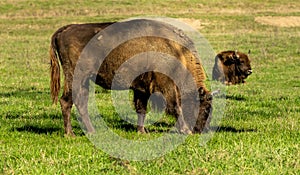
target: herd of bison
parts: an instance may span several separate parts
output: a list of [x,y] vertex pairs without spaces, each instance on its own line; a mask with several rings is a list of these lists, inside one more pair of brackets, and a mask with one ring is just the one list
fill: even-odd
[[[89,89],[88,84],[91,80],[105,89],[120,90],[128,88],[122,85],[122,81],[120,81],[118,89],[112,86],[115,74],[121,65],[137,54],[146,52],[165,53],[177,59],[191,74],[197,87],[196,93],[183,93],[174,80],[165,74],[160,72],[156,72],[155,64],[152,65],[152,71],[146,71],[137,76],[131,83],[130,88],[133,92],[133,97],[134,107],[138,118],[137,128],[138,132],[145,133],[144,122],[147,111],[148,101],[151,95],[158,92],[164,96],[164,104],[166,113],[173,115],[177,120],[176,125],[177,132],[185,134],[200,133],[209,127],[209,122],[212,116],[212,105],[213,95],[205,86],[206,75],[192,40],[184,34],[177,32],[177,28],[166,23],[145,19],[137,19],[124,22],[73,24],[62,27],[55,32],[51,39],[50,53],[51,69],[51,94],[54,104],[59,100],[64,121],[65,134],[74,136],[71,124],[71,109],[74,103],[79,113],[83,124],[87,133],[94,133],[95,129],[88,115],[88,93]],[[75,69],[81,54],[88,43],[92,40],[101,40],[100,32],[112,25],[117,25],[114,29],[116,33],[123,31],[124,36],[129,35],[130,30],[123,30],[123,27],[132,26],[143,26],[145,31],[150,31],[147,36],[133,38],[120,44],[107,55],[101,64],[100,68],[96,71],[82,72],[81,81],[75,83],[77,90],[75,95],[73,90]],[[247,54],[236,51],[223,51],[216,55],[212,75],[212,81],[219,81],[227,85],[232,85],[244,83],[246,78],[252,73],[249,57],[250,50]],[[62,67],[64,76],[63,92],[61,98],[58,99],[60,88],[60,66]],[[150,32],[157,33],[162,33],[171,38],[178,38],[179,41],[172,39],[158,37]],[[173,74],[178,77],[184,80],[185,76],[174,67]],[[84,64],[84,68],[93,67],[96,63],[88,59]],[[183,107],[183,100],[189,101],[189,108]],[[147,66],[147,62],[141,61],[136,66]],[[111,36],[110,38],[113,43],[117,36]]]

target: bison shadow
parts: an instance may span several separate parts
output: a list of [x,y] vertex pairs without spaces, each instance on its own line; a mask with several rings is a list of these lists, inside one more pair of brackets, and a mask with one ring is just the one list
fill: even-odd
[[[38,134],[46,134],[63,133],[63,128],[50,126],[40,126],[32,124],[28,124],[18,127],[12,128],[11,131],[26,132],[28,132]],[[152,125],[155,127],[147,127],[146,130],[147,133],[159,133],[168,132],[174,125],[169,123],[163,122],[157,122]],[[253,132],[257,132],[257,130],[253,129],[237,129],[233,127],[229,126],[212,126],[211,125],[210,130],[216,132],[229,132],[234,133]],[[123,130],[128,132],[132,132],[136,131],[136,125],[132,124],[125,121],[124,122],[120,122],[113,126],[113,128]],[[73,126],[74,130],[78,136],[83,136],[85,135],[83,131],[81,129],[79,125],[75,125],[77,126]]]
[[[55,134],[62,135],[64,131],[63,128],[58,127],[44,126],[39,126],[30,124],[26,124],[26,125],[18,127],[12,128],[11,131],[23,132],[27,132],[36,134],[43,135],[41,134],[50,135]],[[73,127],[76,134],[76,135],[80,136],[84,136],[85,135],[83,131],[81,130],[80,126],[75,126]]]
[[[2,92],[0,93],[0,97],[4,97],[7,98],[11,97],[24,98],[24,97],[29,98],[34,98],[38,95],[49,94],[49,92],[45,91],[40,91],[35,88],[37,87],[33,87],[29,88],[17,88],[17,90],[15,90],[7,92]],[[15,87],[6,87],[4,88],[11,89],[15,89]]]
[[[45,125],[36,124],[30,123],[28,123],[21,126],[11,128],[11,131],[24,132],[28,132],[38,134],[44,134],[49,135],[57,133],[60,135],[64,132],[63,128],[57,126]],[[114,128],[120,130],[122,130],[128,132],[136,132],[137,128],[138,127],[134,124],[133,124],[121,119],[119,120],[108,119],[104,117],[105,122],[110,123],[109,128]],[[170,123],[163,121],[159,121],[152,124],[152,125],[145,128],[147,133],[161,133],[170,131],[172,127],[174,127],[175,123]],[[253,129],[239,129],[229,126],[210,126],[209,130],[211,131],[218,132],[229,132],[234,133],[253,132],[257,132],[257,130]],[[76,122],[75,126],[73,123],[73,128],[77,136],[83,136],[85,135],[78,122]]]
[[43,126],[39,126],[31,124],[27,124],[19,127],[12,128],[11,131],[25,132],[29,132],[39,134],[54,134],[52,133],[63,131],[62,128],[57,127]]
[[[163,122],[157,122],[152,125],[155,127],[146,127],[145,129],[147,133],[158,133],[169,132],[174,125],[174,124]],[[239,133],[250,132],[257,132],[257,130],[255,129],[244,129],[246,128],[239,129],[229,126],[212,126],[208,129],[211,131],[218,132],[224,132]],[[122,130],[129,131],[136,131],[136,126],[133,124],[127,123],[123,123],[117,128]]]
[[243,129],[237,129],[233,127],[229,126],[212,126],[211,125],[210,130],[212,130],[216,132],[227,132],[236,133],[251,132],[257,132],[257,130],[255,129],[247,129],[241,128]]
[[[170,131],[173,126],[174,128],[175,123],[170,123],[162,121],[159,121],[152,124],[152,125],[145,128],[146,132],[149,133],[161,133]],[[255,129],[249,129],[243,128],[239,129],[229,126],[210,126],[209,129],[210,131],[219,132],[229,132],[234,133],[253,132],[257,132],[257,130]],[[135,124],[127,123],[129,122],[122,120],[118,120],[120,121],[105,121],[108,122],[114,122],[114,125],[111,127],[118,129],[126,131],[133,132],[137,130],[137,126]]]
[[[125,120],[120,119],[118,120],[103,116],[104,121],[108,124],[108,127],[120,130],[131,132],[136,132],[137,130],[137,125],[129,122]],[[147,133],[151,133],[153,132],[160,133],[165,132],[171,129],[175,124],[176,123],[169,123],[162,121],[158,121],[149,126],[145,126],[145,129]]]
[[247,100],[244,96],[240,95],[226,95],[226,99],[239,101],[243,101]]

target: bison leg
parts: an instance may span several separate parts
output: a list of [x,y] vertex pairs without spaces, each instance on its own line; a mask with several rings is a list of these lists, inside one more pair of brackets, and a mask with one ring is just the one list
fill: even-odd
[[176,127],[180,133],[187,134],[192,134],[192,132],[187,125],[185,121],[183,116],[182,109],[178,104],[175,108],[175,112],[176,112],[175,116],[177,119]]
[[174,90],[175,94],[174,95],[175,98],[172,99],[176,101],[173,101],[175,112],[175,117],[177,118],[177,122],[176,125],[175,125],[179,132],[185,134],[192,134],[192,131],[191,131],[186,123],[186,122],[183,115],[183,111],[182,111],[180,95],[177,88],[175,86]]
[[87,79],[87,83],[80,87],[80,89],[74,97],[75,97],[74,102],[76,107],[78,111],[85,128],[86,128],[87,133],[94,133],[95,131],[94,127],[93,127],[89,117],[88,110],[88,102],[89,92],[88,88],[89,88],[88,84],[88,80]]
[[136,90],[134,90],[134,101],[135,107],[138,117],[138,124],[137,122],[138,127],[138,129],[137,127],[138,132],[145,133],[144,125],[145,115],[146,117],[147,104],[149,97],[150,96],[146,93],[141,92]]
[[137,131],[141,133],[145,133],[144,124],[145,117],[145,113],[141,113],[137,112],[138,118],[138,124]]
[[64,92],[60,100],[61,107],[62,111],[62,113],[64,120],[64,124],[65,134],[71,136],[75,136],[72,130],[71,121],[71,117],[70,119],[71,113],[71,109],[73,104],[71,91],[67,92]]

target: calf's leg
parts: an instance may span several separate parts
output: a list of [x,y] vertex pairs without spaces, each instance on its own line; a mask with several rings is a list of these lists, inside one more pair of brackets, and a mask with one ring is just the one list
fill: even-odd
[[138,124],[137,122],[138,127],[137,128],[138,132],[145,133],[144,124],[144,122],[146,114],[147,108],[147,104],[149,97],[150,96],[146,93],[141,92],[136,90],[134,90],[134,101],[135,107],[138,117]]
[[175,116],[177,119],[176,125],[175,125],[179,132],[183,134],[192,134],[192,132],[188,126],[186,122],[186,119],[188,119],[183,116],[183,113],[181,101],[181,97],[179,92],[177,88],[175,87],[174,86],[174,91],[172,100],[171,101],[173,102],[171,102],[174,106],[175,112]]
[[191,131],[186,123],[186,122],[183,115],[181,106],[177,105],[176,104],[175,111],[176,112],[175,116],[177,119],[176,127],[180,133],[185,134],[192,134],[192,131]]

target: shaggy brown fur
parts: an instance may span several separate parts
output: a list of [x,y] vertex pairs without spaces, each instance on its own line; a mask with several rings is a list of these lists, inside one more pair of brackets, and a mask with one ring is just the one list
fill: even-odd
[[230,85],[242,83],[245,83],[245,79],[250,75],[252,74],[252,68],[251,70],[250,60],[248,56],[250,53],[250,49],[248,54],[246,54],[235,51],[224,51],[218,54],[215,58],[215,64],[213,70],[213,80],[217,80],[222,82],[226,84],[226,85]]
[[[192,109],[189,111],[182,111],[181,100],[195,100],[195,96],[184,95],[186,99],[181,99],[183,94],[180,94],[179,89],[173,81],[164,74],[153,71],[144,73],[137,77],[132,83],[130,87],[134,92],[134,102],[136,111],[138,115],[138,131],[144,132],[144,120],[147,108],[147,102],[152,93],[161,92],[166,100],[167,110],[179,119],[177,128],[183,133],[200,132],[204,129],[206,122],[210,116],[211,112],[211,95],[204,85],[205,75],[204,71],[196,55],[189,50],[194,49],[192,43],[189,38],[180,36],[185,42],[190,43],[191,48],[186,48],[174,41],[152,36],[148,36],[134,39],[127,41],[111,51],[105,59],[96,75],[95,83],[107,89],[112,89],[112,81],[118,68],[129,59],[137,54],[152,51],[171,55],[178,59],[191,73],[198,88],[198,95],[196,96],[199,100],[194,103],[199,105],[199,111],[195,112],[198,114],[196,118],[187,117],[183,118],[183,113],[195,113]],[[72,99],[72,86],[75,67],[81,53],[89,41],[100,31],[114,23],[98,23],[96,24],[75,24],[66,26],[59,29],[53,34],[50,49],[51,71],[51,94],[53,102],[57,102],[60,88],[60,72],[59,61],[60,61],[65,77],[63,94],[60,100],[61,107],[64,119],[64,126],[66,135],[74,135],[72,129],[70,119],[70,114],[73,103],[75,104],[82,118],[82,120],[88,132],[95,132],[89,118],[87,109],[88,89],[85,85],[81,85],[80,94],[85,94],[86,99],[78,99],[74,93]],[[158,22],[146,20],[135,21],[136,22],[146,23],[153,25],[161,31],[167,32],[171,35],[180,35],[173,31],[176,28]],[[122,80],[120,80],[118,89],[122,89]],[[88,62],[86,66],[93,66],[93,63]],[[138,66],[142,66],[146,63],[141,62]],[[195,128],[193,123],[199,124]],[[131,21],[124,22],[130,24]]]

